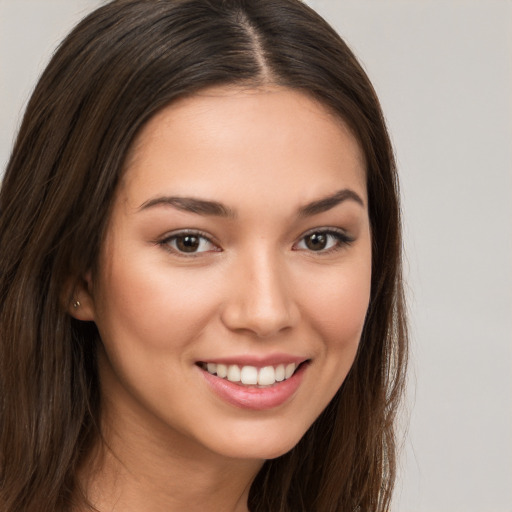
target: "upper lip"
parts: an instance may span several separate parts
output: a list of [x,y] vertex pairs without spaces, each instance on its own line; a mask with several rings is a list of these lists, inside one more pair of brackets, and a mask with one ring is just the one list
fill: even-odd
[[297,366],[301,363],[308,360],[309,358],[302,356],[296,356],[288,354],[274,354],[265,356],[259,355],[252,355],[244,354],[244,355],[224,357],[205,358],[205,359],[197,362],[232,365],[262,367],[269,366],[276,366],[282,364],[286,364],[295,363]]

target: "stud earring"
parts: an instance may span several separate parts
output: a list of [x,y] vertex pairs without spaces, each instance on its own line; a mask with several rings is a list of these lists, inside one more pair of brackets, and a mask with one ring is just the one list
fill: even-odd
[[73,306],[76,310],[81,305],[79,301],[77,300],[73,303]]

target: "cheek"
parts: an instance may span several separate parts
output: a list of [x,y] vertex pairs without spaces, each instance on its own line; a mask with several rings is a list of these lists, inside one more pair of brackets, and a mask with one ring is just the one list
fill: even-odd
[[308,304],[307,308],[312,323],[330,349],[347,349],[352,347],[355,353],[363,327],[370,298],[371,278],[371,264],[369,256],[354,260],[351,264],[332,269],[322,278],[317,277],[307,288],[308,292],[304,299]]
[[311,402],[316,404],[315,415],[318,416],[335,394],[343,383],[353,364],[358,349],[370,298],[371,272],[364,266],[356,270],[354,267],[350,272],[339,272],[324,283],[321,289],[316,288],[316,293],[310,293],[308,299],[310,306],[308,310],[310,315],[309,322],[319,343],[317,362],[320,371],[315,377],[316,385],[312,392]]
[[107,276],[102,277],[102,285],[97,302],[97,324],[103,339],[107,343],[118,342],[144,345],[145,350],[163,351],[173,347],[180,347],[196,336],[206,324],[215,309],[215,297],[210,291],[215,287],[203,285],[208,281],[203,278],[200,271],[195,273],[165,270],[165,266],[142,262],[134,258],[130,260],[118,259],[111,265]]
[[317,297],[317,310],[324,328],[330,340],[350,341],[354,339],[359,339],[363,326],[369,302],[370,290],[370,286],[355,279],[351,278],[346,278],[332,283],[330,289],[326,289],[324,297]]

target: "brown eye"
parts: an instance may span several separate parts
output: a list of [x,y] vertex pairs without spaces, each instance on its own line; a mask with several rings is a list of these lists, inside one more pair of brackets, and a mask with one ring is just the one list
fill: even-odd
[[192,253],[197,251],[200,245],[200,237],[193,235],[185,235],[181,236],[176,236],[176,246],[179,251],[184,252]]
[[334,228],[328,228],[316,231],[312,231],[302,237],[294,247],[295,250],[302,250],[326,254],[351,244],[355,240],[341,230]]
[[220,249],[205,236],[194,232],[183,232],[172,235],[162,241],[159,243],[175,253],[183,255],[192,255],[216,251]]
[[313,251],[318,251],[323,250],[326,248],[328,240],[328,235],[324,233],[312,233],[304,238],[304,241],[307,248]]

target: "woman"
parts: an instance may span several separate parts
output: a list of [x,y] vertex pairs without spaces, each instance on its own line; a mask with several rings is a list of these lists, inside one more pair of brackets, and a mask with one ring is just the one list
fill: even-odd
[[403,384],[406,360],[406,334],[400,267],[401,242],[397,183],[392,151],[377,98],[364,72],[339,36],[312,10],[295,0],[115,0],[84,19],[63,42],[41,78],[30,101],[2,184],[0,230],[1,357],[0,502],[5,512],[65,510],[268,511],[387,511],[395,476],[394,419]]

